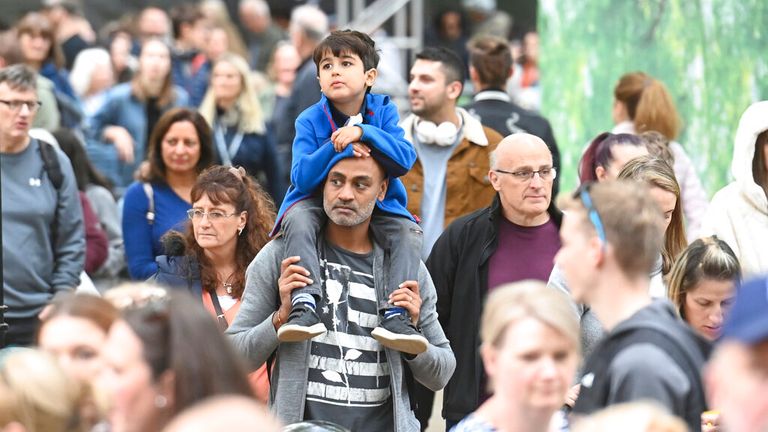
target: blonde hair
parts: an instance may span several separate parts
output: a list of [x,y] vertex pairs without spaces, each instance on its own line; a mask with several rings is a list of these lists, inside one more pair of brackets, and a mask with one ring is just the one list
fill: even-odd
[[669,413],[655,402],[633,402],[629,403],[623,403],[611,406],[575,421],[572,428],[572,432],[611,432],[615,431],[630,432],[688,432],[688,427],[682,420]]
[[75,379],[66,374],[53,357],[41,351],[29,349],[25,349],[9,354],[0,373],[0,427],[12,422],[19,422],[30,432],[67,432],[80,430],[78,417],[83,399],[84,390]]
[[565,293],[557,289],[549,287],[541,281],[528,280],[506,284],[494,289],[487,299],[483,312],[481,320],[480,336],[483,344],[499,348],[503,345],[504,335],[511,324],[524,318],[533,318],[554,329],[568,339],[572,344],[575,350],[579,351],[579,324],[576,312],[571,301]]
[[629,117],[633,122],[637,133],[653,130],[660,132],[670,140],[675,140],[681,127],[681,122],[671,96],[664,84],[660,81],[643,72],[638,71],[623,75],[619,80],[614,89],[614,98],[625,105]]
[[[662,217],[657,205],[645,184],[623,180],[617,180],[597,183],[590,183],[585,186],[605,233],[606,241],[613,246],[613,254],[621,270],[629,276],[649,275],[655,264],[662,245],[663,234],[661,228]],[[573,196],[562,200],[562,209],[571,211],[567,217],[579,216],[583,228],[597,235],[596,229],[588,216],[587,210],[580,196],[581,188]]]
[[687,293],[693,290],[703,279],[709,279],[723,281],[731,280],[737,282],[741,276],[741,269],[737,258],[728,244],[715,236],[699,238],[689,245],[676,260],[670,272],[668,284],[668,297],[675,305],[680,316],[685,319],[683,308]]
[[671,217],[671,221],[664,234],[664,244],[661,249],[662,259],[662,274],[668,274],[677,256],[686,248],[687,244],[682,209],[682,201],[680,187],[676,179],[673,168],[666,161],[651,155],[645,155],[631,160],[624,166],[618,175],[618,179],[627,179],[642,182],[651,187],[655,187],[674,194],[676,198],[676,203]]
[[[225,53],[215,63],[212,70],[220,63],[224,62],[234,66],[241,76],[242,88],[239,96],[237,100],[237,105],[240,111],[240,119],[238,125],[239,130],[245,133],[251,133],[264,134],[266,130],[264,114],[258,96],[250,69],[246,61],[241,56],[231,53]],[[200,113],[213,129],[216,118],[216,103],[213,86],[209,86],[204,98],[199,108]]]

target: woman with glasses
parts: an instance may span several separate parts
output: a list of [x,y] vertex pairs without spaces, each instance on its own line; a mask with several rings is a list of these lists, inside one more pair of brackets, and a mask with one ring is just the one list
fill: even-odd
[[181,411],[211,396],[230,394],[252,396],[244,371],[244,367],[228,342],[205,311],[185,293],[168,291],[155,286],[141,284],[119,287],[108,291],[106,297],[121,310],[121,317],[111,327],[102,351],[106,366],[97,379],[98,388],[105,397],[107,404],[106,416],[112,432],[156,432],[162,430],[169,421]]
[[579,360],[579,330],[577,317],[567,296],[538,282],[526,281],[498,287],[489,295],[482,315],[480,333],[481,342],[480,353],[488,378],[492,395],[476,410],[459,423],[452,431],[457,432],[515,431],[540,432],[549,431],[554,414],[563,406],[567,392],[574,378]]
[[[195,298],[200,300],[207,311],[216,318],[222,330],[226,329],[239,310],[245,284],[245,269],[269,239],[268,234],[274,222],[274,204],[264,190],[241,168],[213,166],[201,174],[191,192],[192,208],[188,210],[189,221],[185,233],[169,232],[164,239],[167,256],[157,257],[158,270],[153,279],[157,283],[190,291]],[[258,396],[266,402],[268,394],[268,384],[265,366],[252,375],[251,381]]]
[[246,60],[234,54],[226,53],[216,60],[212,70],[210,84],[199,110],[212,127],[218,162],[227,166],[243,166],[248,174],[264,180],[264,185],[274,200],[281,201],[285,191],[284,177],[274,141],[267,130],[265,117]]
[[140,180],[133,183],[126,191],[124,198],[122,223],[126,258],[130,275],[133,279],[144,280],[157,272],[155,257],[164,254],[160,239],[169,229],[178,228],[185,221],[192,202],[191,192],[199,173],[212,164],[214,153],[210,129],[201,115],[194,111],[183,108],[176,108],[165,113],[158,121],[149,141],[149,153],[146,167],[139,172]]
[[703,222],[703,231],[710,234],[715,234],[729,245],[739,260],[745,277],[749,278],[768,273],[768,185],[768,101],[761,101],[752,104],[742,114],[735,135],[731,165],[733,180],[714,195]]

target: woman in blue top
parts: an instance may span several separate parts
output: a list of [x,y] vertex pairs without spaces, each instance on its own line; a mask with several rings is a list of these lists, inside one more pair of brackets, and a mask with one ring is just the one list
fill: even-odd
[[241,57],[227,52],[215,61],[212,71],[210,85],[200,107],[199,111],[212,127],[218,162],[225,166],[239,165],[245,168],[248,174],[261,181],[274,200],[278,202],[282,199],[286,189],[285,180],[277,155],[276,146],[265,125],[266,120],[256,91],[247,62]]
[[191,208],[191,190],[195,183],[198,174],[213,163],[214,155],[211,132],[205,120],[199,113],[185,108],[175,108],[165,113],[159,120],[149,139],[149,151],[146,168],[139,171],[140,181],[134,182],[125,192],[122,222],[126,256],[130,275],[134,279],[146,279],[157,272],[155,257],[163,254],[160,237],[171,228],[182,229],[187,216],[186,211]]

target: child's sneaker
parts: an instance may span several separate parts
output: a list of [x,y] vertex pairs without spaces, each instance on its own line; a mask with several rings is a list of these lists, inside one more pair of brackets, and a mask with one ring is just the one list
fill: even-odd
[[395,314],[382,320],[381,324],[372,331],[370,334],[384,346],[395,350],[414,355],[419,354],[427,350],[428,342],[404,314]]
[[314,309],[304,306],[295,306],[292,310],[286,323],[281,326],[278,330],[277,335],[280,342],[298,342],[307,340],[324,333],[327,331],[326,327],[321,323],[319,318]]

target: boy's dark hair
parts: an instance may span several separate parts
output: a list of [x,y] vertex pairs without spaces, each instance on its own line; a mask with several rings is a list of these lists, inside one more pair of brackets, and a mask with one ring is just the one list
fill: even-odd
[[460,57],[453,51],[443,47],[429,47],[415,55],[416,59],[438,62],[442,62],[442,68],[446,78],[446,84],[450,83],[454,81],[459,81],[463,86],[465,79],[465,72],[466,68]]
[[319,72],[319,64],[322,59],[324,54],[329,51],[335,56],[339,56],[345,52],[351,53],[359,56],[363,63],[364,69],[366,71],[377,67],[380,59],[379,53],[375,46],[375,42],[366,34],[358,31],[346,29],[348,30],[337,30],[330,33],[315,49],[313,55],[313,59]]
[[470,65],[476,70],[479,79],[484,85],[499,89],[504,89],[509,76],[509,72],[512,66],[512,58],[509,45],[505,39],[494,36],[486,35],[472,39],[468,45]]

